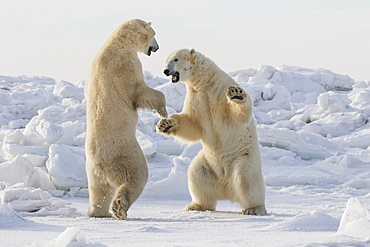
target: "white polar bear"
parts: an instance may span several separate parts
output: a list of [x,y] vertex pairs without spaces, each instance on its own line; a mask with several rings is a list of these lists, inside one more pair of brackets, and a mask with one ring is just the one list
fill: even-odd
[[159,47],[154,37],[155,33],[150,24],[137,18],[124,23],[116,29],[93,60],[85,90],[87,105],[86,168],[88,180],[89,198],[89,210],[88,215],[92,217],[110,217],[109,206],[111,205],[112,212],[115,217],[122,220],[127,218],[127,211],[140,195],[145,187],[148,176],[148,169],[146,159],[136,139],[136,128],[138,121],[137,108],[156,109],[161,116],[167,117],[164,94],[159,91],[153,89],[146,85],[142,71],[142,66],[136,53],[140,52],[150,55],[152,51],[155,52]]
[[192,197],[192,203],[186,206],[185,210],[215,210],[218,200],[229,200],[240,203],[243,208],[242,214],[255,215],[265,215],[265,186],[262,174],[260,151],[256,129],[252,114],[252,101],[248,94],[227,74],[223,71],[210,59],[193,49],[181,49],[172,53],[167,60],[167,66],[164,72],[167,76],[171,75],[174,83],[180,80],[186,83],[187,91],[183,111],[161,120],[157,125],[157,131],[167,135],[172,135],[186,141],[194,142],[200,139],[204,147],[193,160],[190,165],[188,172],[188,181],[190,193]]

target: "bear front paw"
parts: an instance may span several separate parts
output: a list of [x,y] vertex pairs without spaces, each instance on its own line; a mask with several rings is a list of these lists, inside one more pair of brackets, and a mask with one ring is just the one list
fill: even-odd
[[247,96],[245,92],[241,87],[237,86],[229,86],[228,88],[227,97],[232,101],[237,102],[241,102],[245,101],[245,100]]
[[164,118],[159,121],[156,126],[157,132],[159,132],[169,134],[175,130],[177,126],[177,121],[174,119],[168,118]]

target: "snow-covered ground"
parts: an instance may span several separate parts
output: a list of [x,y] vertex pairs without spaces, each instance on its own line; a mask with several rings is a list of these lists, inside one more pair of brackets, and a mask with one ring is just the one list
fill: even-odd
[[[84,151],[86,122],[85,117],[84,82],[72,83],[45,77],[20,77],[0,76],[0,197],[0,246],[237,246],[370,246],[370,115],[370,81],[355,81],[348,76],[337,74],[325,69],[309,69],[291,66],[274,67],[263,65],[256,69],[247,69],[229,73],[254,99],[254,109],[263,161],[263,173],[267,188],[266,196],[267,216],[240,216],[241,206],[225,201],[219,202],[216,212],[186,212],[181,209],[191,201],[187,188],[187,169],[191,160],[201,148],[201,144],[197,143],[181,146],[171,138],[167,138],[155,132],[155,125],[160,118],[154,111],[140,111],[140,118],[137,130],[137,138],[147,157],[150,175],[144,193],[128,212],[128,221],[87,218],[88,197]],[[186,91],[183,83],[171,84],[167,78],[154,77],[148,72],[144,72],[147,84],[165,93],[169,114],[181,111]]]

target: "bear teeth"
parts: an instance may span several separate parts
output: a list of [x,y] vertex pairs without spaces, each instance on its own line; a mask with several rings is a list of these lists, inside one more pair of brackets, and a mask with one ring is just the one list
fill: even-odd
[[179,81],[179,74],[180,73],[176,72],[175,73],[172,77],[172,82],[174,83]]

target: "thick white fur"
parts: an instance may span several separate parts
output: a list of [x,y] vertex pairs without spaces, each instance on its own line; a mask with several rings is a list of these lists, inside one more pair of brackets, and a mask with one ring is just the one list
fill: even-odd
[[227,74],[223,71],[210,59],[193,49],[181,49],[172,53],[167,60],[166,72],[172,75],[178,72],[181,81],[186,82],[187,90],[184,107],[182,112],[161,120],[157,125],[157,131],[191,142],[201,140],[203,148],[191,163],[188,172],[189,189],[192,197],[192,203],[186,206],[185,210],[215,210],[218,200],[229,200],[240,203],[243,208],[242,214],[255,214],[262,215],[266,214],[265,203],[265,187],[261,169],[261,160],[259,146],[255,124],[252,115],[252,101],[248,94]]
[[167,117],[165,106],[165,99],[162,93],[147,86],[143,77],[141,64],[137,54],[139,52],[146,53],[150,45],[155,43],[154,32],[149,23],[136,19],[125,22],[116,29],[108,40],[103,46],[92,62],[88,81],[85,90],[87,102],[86,168],[88,178],[89,198],[89,208],[88,215],[92,217],[110,217],[109,209],[110,205],[114,216],[118,219],[126,219],[127,211],[134,201],[140,196],[147,181],[148,171],[146,159],[138,143],[135,135],[138,118],[137,108],[156,109],[163,117]]

